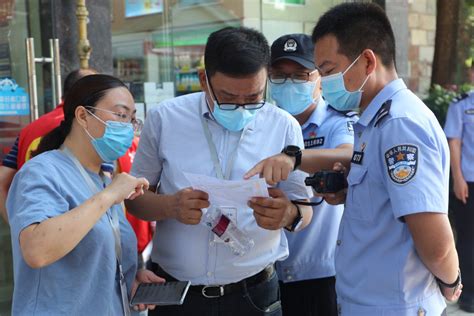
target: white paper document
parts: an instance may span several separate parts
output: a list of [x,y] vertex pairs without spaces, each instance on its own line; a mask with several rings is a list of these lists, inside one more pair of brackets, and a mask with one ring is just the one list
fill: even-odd
[[199,190],[203,191],[209,194],[209,201],[212,206],[220,206],[240,208],[248,208],[247,202],[253,197],[269,197],[266,183],[263,178],[246,180],[220,180],[220,179],[203,175],[188,173],[183,173],[193,188]]

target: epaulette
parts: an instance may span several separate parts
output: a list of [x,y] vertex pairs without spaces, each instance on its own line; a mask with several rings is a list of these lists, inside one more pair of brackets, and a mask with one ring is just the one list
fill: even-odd
[[375,127],[380,123],[381,123],[384,118],[387,117],[390,111],[392,101],[393,100],[389,99],[383,104],[376,114],[375,118],[375,122],[374,127]]
[[468,96],[469,98],[469,94],[467,93],[463,93],[455,97],[452,101],[452,103],[456,103],[462,100],[467,98]]
[[353,117],[359,114],[358,112],[351,110],[345,111],[341,111],[336,109],[332,106],[328,104],[328,108],[344,116],[349,117]]

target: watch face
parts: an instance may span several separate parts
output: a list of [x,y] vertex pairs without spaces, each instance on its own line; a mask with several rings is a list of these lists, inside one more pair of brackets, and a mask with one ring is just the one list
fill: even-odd
[[293,155],[293,156],[297,154],[299,151],[300,153],[300,148],[298,146],[290,145],[285,148],[285,153],[290,154],[288,155]]

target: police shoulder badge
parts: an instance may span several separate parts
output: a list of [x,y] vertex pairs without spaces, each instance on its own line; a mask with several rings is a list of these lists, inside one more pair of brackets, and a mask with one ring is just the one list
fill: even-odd
[[404,144],[402,145],[398,145],[386,151],[385,156],[385,160],[387,168],[388,173],[392,181],[398,184],[404,184],[410,181],[415,175],[417,170],[418,160],[418,147],[413,145]]

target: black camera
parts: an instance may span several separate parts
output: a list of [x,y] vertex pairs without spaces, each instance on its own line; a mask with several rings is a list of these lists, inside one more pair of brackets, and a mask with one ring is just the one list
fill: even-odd
[[335,193],[347,187],[347,182],[343,171],[334,171],[324,170],[314,174],[314,175],[306,178],[305,181],[306,186],[310,186],[318,193],[324,194],[327,193]]

